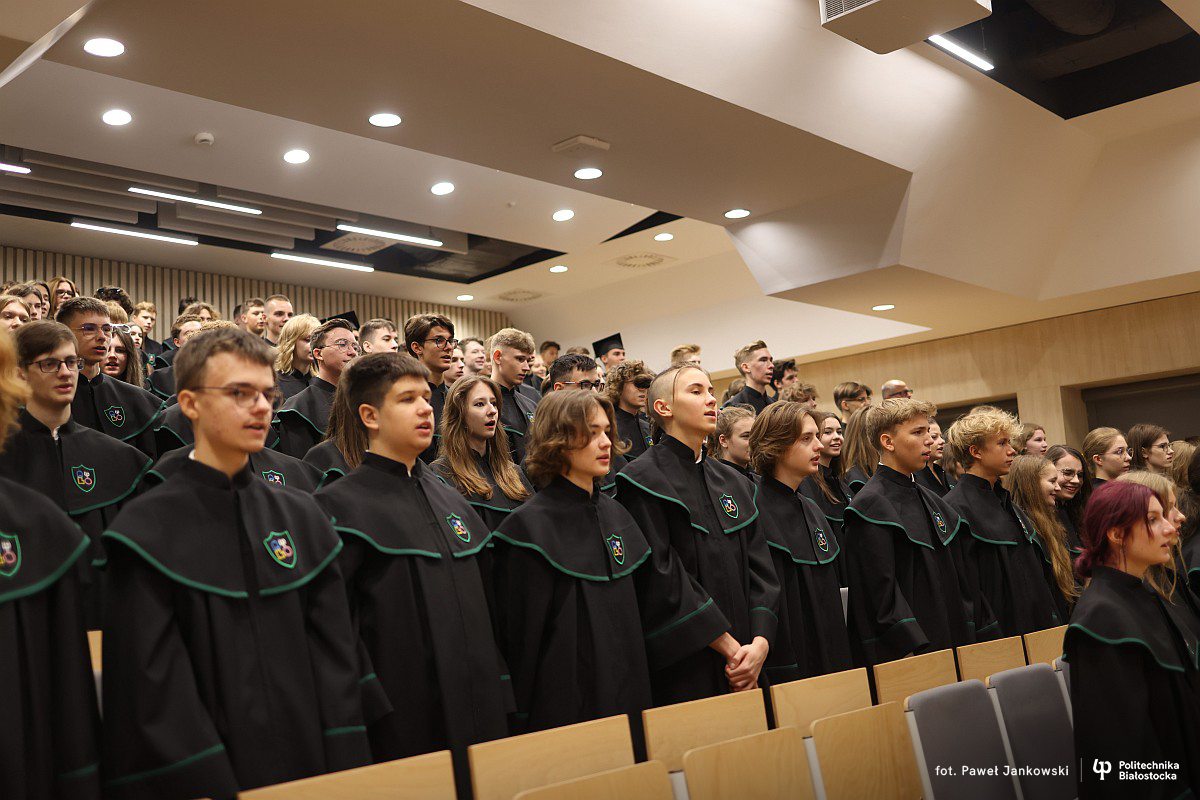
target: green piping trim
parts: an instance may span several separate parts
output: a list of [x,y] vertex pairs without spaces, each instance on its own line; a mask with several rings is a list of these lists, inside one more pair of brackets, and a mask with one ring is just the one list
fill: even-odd
[[201,583],[184,577],[169,569],[151,555],[137,543],[117,531],[105,530],[101,538],[110,538],[123,543],[167,577],[191,588],[235,599],[247,599],[249,596],[248,592],[225,589]]
[[358,684],[362,685],[378,678],[376,673],[373,672],[366,675],[359,679]]
[[778,621],[778,617],[775,612],[768,608],[759,606],[761,607],[752,607],[750,610],[751,614],[755,611],[761,611],[765,612],[769,614]]
[[162,431],[167,431],[174,436],[180,443],[184,447],[190,446],[193,443],[186,442],[181,435],[168,425],[165,424],[155,429],[155,433]]
[[822,512],[824,517],[829,521],[837,523],[840,525],[844,522],[844,518],[840,518],[831,516]]
[[[907,539],[913,543],[927,548],[932,550],[936,549],[931,545],[912,539],[905,528],[900,524],[893,522],[873,519],[867,516],[860,511],[851,506],[847,508],[847,515],[852,512],[863,520],[870,523],[878,525],[894,527],[902,531]],[[957,532],[957,524],[954,532]]]
[[503,674],[499,677],[501,681],[511,681],[511,676],[508,674]]
[[515,540],[495,530],[492,535],[501,540],[516,547],[534,550],[540,554],[556,569],[572,577],[595,582],[606,582],[624,577],[634,571],[652,554],[649,548],[637,562],[632,564],[619,572],[615,572],[610,576],[602,576],[590,575],[570,570],[553,559],[546,551],[536,544]]
[[[641,490],[655,497],[674,503],[684,509],[688,515],[690,525],[695,528],[705,533],[710,533],[708,529],[692,521],[691,509],[679,499],[658,493],[645,486],[621,471],[616,477],[625,479]],[[758,485],[754,483],[754,492],[751,498],[751,503],[755,510],[752,516],[735,527],[728,529],[722,529],[723,533],[728,534],[733,533],[754,522],[759,513],[755,502],[758,494]]]
[[753,488],[753,492],[750,500],[751,504],[754,509],[754,513],[747,519],[735,527],[729,529],[725,529],[724,533],[728,534],[733,533],[749,525],[755,521],[759,515],[759,511],[757,507],[757,499],[759,491],[759,485],[756,483],[752,483]]
[[366,733],[366,726],[346,726],[342,727],[326,729],[323,733],[324,736],[329,737],[359,733]]
[[872,644],[881,640],[897,628],[903,625],[916,621],[915,617],[901,619],[892,625],[878,637],[862,640],[863,645]]
[[90,543],[90,538],[84,534],[82,540],[72,553],[57,567],[47,576],[31,585],[5,593],[0,594],[0,604],[35,594],[54,584],[69,570],[87,549]]
[[767,545],[787,554],[793,562],[806,565],[823,566],[828,564],[834,561],[840,553],[840,546],[838,552],[833,553],[828,560],[822,561],[820,560],[814,561],[798,558],[792,554],[789,548],[783,545],[768,541]]
[[643,639],[648,640],[658,637],[683,624],[693,617],[704,611],[710,606],[714,605],[714,600],[710,597],[707,601],[698,608],[678,619],[656,630],[645,635]]
[[344,543],[339,539],[336,545],[328,555],[314,568],[300,578],[287,584],[260,590],[259,597],[265,597],[278,595],[302,587],[311,581],[333,561],[344,547]]
[[390,555],[409,555],[422,556],[437,559],[442,557],[440,553],[412,548],[389,548],[380,544],[364,532],[357,529],[334,525],[335,531],[360,537],[381,552]]
[[998,628],[998,620],[985,626],[981,629],[977,629],[977,633],[983,633],[993,628]]
[[319,434],[323,437],[325,434],[325,430],[320,428],[297,409],[291,408],[284,408],[286,409],[281,409],[276,413],[274,421],[278,421],[281,415],[289,412],[297,415],[307,423]]
[[1134,637],[1130,637],[1118,639],[1109,639],[1089,629],[1078,623],[1071,623],[1067,629],[1077,629],[1085,633],[1098,641],[1111,645],[1115,645],[1135,643],[1144,646],[1151,656],[1160,667],[1173,671],[1184,673],[1185,669],[1181,666],[1165,664],[1159,660],[1157,654],[1149,644],[1143,640]]
[[164,413],[167,407],[165,402],[160,402],[159,408],[146,422],[143,426],[122,439],[123,443],[141,434],[156,420]]
[[948,546],[956,537],[959,529],[964,523],[963,517],[959,516],[955,526],[949,537],[943,542],[944,546]]
[[524,437],[526,434],[522,432],[507,426],[502,426],[506,432],[514,434],[520,436]]
[[155,469],[152,468],[147,472],[146,477],[155,477],[161,481],[165,481],[167,477]]
[[69,781],[84,777],[89,775],[99,773],[99,763],[93,763],[84,767],[57,775],[55,780],[62,781]]
[[225,751],[225,744],[217,744],[205,750],[168,765],[114,779],[106,782],[105,787],[115,787],[162,775],[186,766],[203,759]]
[[133,493],[141,482],[152,469],[155,463],[147,458],[147,462],[127,490],[113,499],[69,512],[69,516],[76,516],[120,502]]
[[976,533],[972,528],[971,533],[972,537],[980,541],[995,545],[1004,546],[1017,546],[1019,542],[993,540]]
[[502,513],[511,513],[517,509],[509,508],[503,508],[492,506],[482,502],[467,499],[469,505],[480,508],[488,509]]

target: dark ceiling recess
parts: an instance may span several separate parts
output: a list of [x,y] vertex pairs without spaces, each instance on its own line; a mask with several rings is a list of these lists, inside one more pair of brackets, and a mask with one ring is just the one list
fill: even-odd
[[661,211],[657,211],[625,229],[610,237],[606,241],[610,241],[659,226],[680,219],[680,216]]
[[1200,35],[1159,0],[993,0],[993,12],[989,17],[948,33],[948,37],[984,55],[996,67],[986,75],[1065,119],[1074,117],[1200,81]]

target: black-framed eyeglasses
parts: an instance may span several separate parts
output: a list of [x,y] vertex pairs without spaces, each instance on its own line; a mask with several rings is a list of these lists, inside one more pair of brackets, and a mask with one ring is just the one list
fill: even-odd
[[316,349],[323,349],[326,347],[335,347],[355,353],[361,353],[361,347],[352,341],[348,340],[338,340],[340,341],[331,342]]
[[232,399],[237,406],[243,408],[252,408],[256,403],[260,395],[266,400],[273,410],[277,409],[283,400],[283,394],[277,387],[261,390],[248,386],[225,386],[219,387],[201,386],[194,387],[194,391],[214,391],[221,392]]
[[101,332],[106,336],[111,336],[114,329],[113,325],[108,323],[102,324],[88,323],[84,323],[74,329],[78,331],[90,335],[94,335]]
[[37,366],[40,371],[44,373],[57,373],[61,367],[65,365],[69,371],[77,371],[81,369],[83,365],[83,360],[77,357],[69,357],[66,359],[50,358],[46,358],[31,362],[27,365]]
[[433,338],[423,340],[423,343],[431,343],[439,349],[452,349],[459,345],[459,340],[442,336],[438,336]]
[[601,391],[605,385],[603,381],[580,380],[582,381],[562,381],[563,385],[576,386],[583,390]]
[[77,296],[73,290],[67,289],[57,289],[54,293],[56,297],[60,297],[71,298]]

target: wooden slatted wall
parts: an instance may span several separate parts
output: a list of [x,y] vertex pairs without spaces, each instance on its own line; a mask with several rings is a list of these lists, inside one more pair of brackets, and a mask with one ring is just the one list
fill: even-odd
[[434,304],[389,297],[328,290],[293,284],[169,268],[4,246],[0,248],[0,281],[48,280],[57,275],[64,275],[76,282],[81,293],[90,294],[101,286],[119,286],[125,289],[135,302],[151,301],[159,310],[154,338],[160,341],[168,334],[179,299],[185,296],[193,296],[210,303],[227,319],[235,306],[250,297],[264,298],[271,294],[284,294],[290,298],[297,313],[307,312],[321,318],[354,309],[362,322],[379,317],[390,319],[402,326],[407,318],[418,313],[440,313],[453,320],[457,337],[477,336],[485,339],[494,332],[511,324],[505,314],[498,312]]

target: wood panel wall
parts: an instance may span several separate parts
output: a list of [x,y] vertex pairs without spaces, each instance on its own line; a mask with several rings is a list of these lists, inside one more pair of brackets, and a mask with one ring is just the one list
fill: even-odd
[[154,338],[160,341],[167,336],[181,297],[194,296],[215,306],[226,319],[235,306],[250,298],[281,294],[290,298],[297,313],[307,312],[321,318],[352,310],[356,311],[361,322],[374,318],[388,318],[402,325],[407,318],[418,313],[440,313],[453,320],[457,337],[477,336],[485,339],[498,330],[511,324],[504,313],[413,301],[399,298],[334,291],[295,284],[261,280],[4,246],[0,248],[0,281],[48,280],[57,275],[65,275],[76,283],[81,293],[90,294],[101,286],[120,286],[128,292],[135,302],[151,301],[159,310]]

